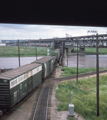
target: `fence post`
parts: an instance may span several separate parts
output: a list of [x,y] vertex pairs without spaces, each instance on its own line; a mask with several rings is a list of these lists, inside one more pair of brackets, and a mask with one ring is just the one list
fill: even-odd
[[20,50],[19,43],[19,39],[18,41],[18,52],[19,64],[19,68],[20,66]]
[[78,37],[77,40],[77,77],[76,81],[78,81]]
[[72,98],[73,92],[71,92],[71,105],[72,103]]

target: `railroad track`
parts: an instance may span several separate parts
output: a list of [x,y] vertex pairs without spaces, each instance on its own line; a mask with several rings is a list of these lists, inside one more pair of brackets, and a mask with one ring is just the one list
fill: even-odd
[[[77,75],[72,75],[70,76],[65,76],[57,78],[53,78],[52,83],[57,82],[64,81],[62,80],[67,80],[72,79],[70,80],[75,79],[77,78]],[[92,75],[96,75],[96,71],[93,72],[85,73],[78,74],[78,78],[85,77],[88,77]],[[107,69],[103,70],[99,70],[99,74],[102,73],[106,73],[107,71]]]
[[41,88],[40,92],[36,106],[33,116],[32,120],[50,120],[50,115],[49,117],[50,110],[49,112],[50,102],[50,93],[52,86],[51,84],[52,78],[49,80],[47,79],[43,84]]
[[35,110],[33,116],[32,120],[50,120],[50,112],[49,108],[51,105],[51,99],[50,95],[52,86],[51,82],[52,84],[53,77],[55,73],[55,69],[53,72],[53,74],[52,74],[47,78],[49,79],[46,79],[41,88],[40,93],[38,97],[38,98]]

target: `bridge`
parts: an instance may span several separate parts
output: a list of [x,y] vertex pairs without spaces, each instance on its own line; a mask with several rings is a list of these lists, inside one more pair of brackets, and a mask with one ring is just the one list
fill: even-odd
[[[27,45],[36,46],[34,45],[39,46],[39,45],[43,46],[45,44],[51,46],[53,45],[53,49],[57,48],[57,46],[60,46],[63,41],[65,44],[66,45],[72,45],[73,43],[73,46],[77,46],[77,42],[78,40],[78,45],[83,46],[89,47],[91,46],[95,47],[97,38],[99,42],[100,47],[101,46],[107,46],[107,34],[99,34],[101,35],[96,35],[82,36],[73,37],[59,38],[45,39],[39,39],[23,41],[20,42],[20,45]],[[17,45],[17,42],[12,42],[10,43],[5,43],[8,45]]]
[[[101,47],[107,47],[107,34],[101,34],[99,35],[90,35],[84,36],[70,37],[60,38],[44,39],[33,40],[21,41],[19,43],[20,46],[36,46],[40,47],[38,46],[42,47],[40,46],[44,47],[42,46],[47,47],[51,47],[54,49],[52,50],[59,48],[63,47],[62,48],[64,49],[67,48],[69,52],[71,52],[71,48],[73,47],[77,47],[77,44],[80,49],[81,50],[79,51],[84,53],[85,49],[85,47],[96,47],[96,43],[98,40],[98,46]],[[18,42],[17,41],[15,42],[6,43],[7,46],[18,46]],[[62,54],[63,56],[63,51],[65,50],[62,50]]]

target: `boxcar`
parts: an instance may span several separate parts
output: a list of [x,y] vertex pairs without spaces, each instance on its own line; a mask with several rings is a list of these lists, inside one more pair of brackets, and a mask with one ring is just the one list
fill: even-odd
[[43,81],[48,75],[49,77],[49,74],[53,71],[55,62],[56,57],[55,59],[55,57],[47,56],[45,57],[44,57],[36,61],[32,62],[32,64],[38,63],[42,65],[42,77]]
[[61,55],[61,49],[57,48],[59,49],[56,49],[54,50],[59,52],[59,59]]
[[22,66],[18,68],[8,71],[4,73],[0,74],[0,110],[5,111],[9,109],[15,105],[17,103],[23,98],[37,86],[42,82],[42,77],[41,79],[42,72],[42,68],[41,64],[28,64],[23,66]]
[[56,56],[56,61],[59,62],[60,56],[60,51],[59,50],[55,50],[52,52],[52,56]]

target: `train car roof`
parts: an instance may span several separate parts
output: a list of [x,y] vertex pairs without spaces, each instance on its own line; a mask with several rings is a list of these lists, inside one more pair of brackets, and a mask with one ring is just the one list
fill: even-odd
[[28,71],[32,70],[32,69],[37,67],[41,65],[39,64],[29,64],[22,66],[11,70],[4,73],[1,73],[0,75],[0,79],[5,79],[9,80],[23,74],[24,73],[28,72]]
[[44,57],[40,59],[33,62],[31,63],[44,63],[48,61],[54,57],[50,56],[47,56],[45,57]]

